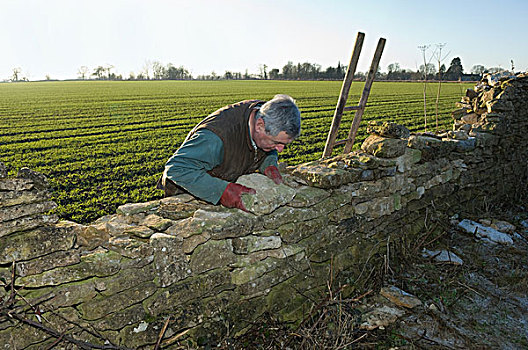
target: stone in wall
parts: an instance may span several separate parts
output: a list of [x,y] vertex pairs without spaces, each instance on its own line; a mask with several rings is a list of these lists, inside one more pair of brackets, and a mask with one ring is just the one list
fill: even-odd
[[369,122],[367,129],[367,132],[371,134],[365,140],[361,146],[362,150],[367,153],[382,158],[395,158],[404,154],[410,134],[409,130],[404,126],[389,122],[380,123],[376,122]]
[[195,236],[199,236],[205,241],[212,239],[219,239],[239,237],[249,234],[255,225],[257,218],[253,215],[237,209],[228,209],[218,206],[212,207],[201,208],[195,211],[191,217],[177,221],[171,226],[165,230],[166,234],[179,236],[185,239],[191,239]]
[[115,252],[104,250],[96,250],[80,257],[81,261],[78,263],[46,271],[37,275],[27,275],[16,280],[16,284],[28,287],[54,286],[70,282],[80,281],[92,277],[104,277],[113,275],[121,269],[122,256]]
[[292,175],[301,179],[302,183],[307,185],[325,189],[335,188],[338,187],[344,183],[348,183],[356,180],[360,178],[362,172],[361,170],[353,171],[349,171],[348,169],[330,168],[316,162],[311,162],[294,167],[290,170]]
[[54,202],[50,201],[46,201],[42,202],[16,205],[4,207],[0,216],[0,222],[7,222],[29,216],[36,215],[47,212],[53,209],[57,206]]
[[35,187],[39,189],[48,189],[49,185],[49,184],[46,177],[42,174],[25,167],[24,167],[19,170],[17,177],[19,178],[31,180]]
[[58,220],[58,216],[48,213],[55,208],[56,204],[50,200],[50,195],[48,189],[49,185],[46,178],[41,174],[35,172],[27,168],[23,168],[19,170],[17,177],[13,178],[7,177],[7,169],[3,163],[0,163],[1,172],[0,181],[0,237],[6,236],[17,233],[56,223]]
[[32,187],[21,190],[16,190],[4,191],[0,192],[0,205],[7,207],[15,206],[16,205],[33,203],[50,198],[49,193],[46,191],[35,187],[32,182],[27,182]]
[[45,271],[51,270],[58,267],[62,267],[76,264],[81,261],[79,252],[73,253],[67,250],[59,250],[49,254],[25,261],[20,262],[16,264],[16,272],[17,276],[21,277],[40,274]]
[[383,137],[375,135],[369,135],[362,144],[361,149],[365,152],[381,158],[395,158],[400,156],[404,154],[407,145],[407,141],[402,139],[388,138]]
[[[12,234],[17,232],[29,230],[56,223],[59,219],[57,215],[53,214],[42,214],[37,212],[32,215],[19,217],[8,221],[0,222],[0,237]],[[35,206],[38,208],[53,208],[56,206],[49,201],[49,204],[42,206]]]
[[270,230],[257,233],[253,235],[244,237],[236,238],[232,240],[233,247],[233,251],[237,254],[246,254],[264,250],[281,248],[282,244],[282,239],[277,235],[278,233],[274,230]]
[[197,247],[192,254],[190,263],[191,271],[198,274],[207,271],[234,263],[237,260],[233,249],[232,240],[228,239],[226,240],[211,240]]
[[20,191],[29,190],[35,187],[33,182],[32,181],[27,179],[13,178],[2,178],[0,182],[0,191]]
[[330,193],[322,189],[308,186],[302,186],[296,189],[295,197],[288,203],[289,206],[294,207],[309,207],[320,202],[330,196]]
[[408,147],[415,149],[420,150],[422,159],[426,161],[445,157],[454,150],[455,144],[442,142],[442,138],[425,135],[411,135],[408,142]]
[[182,253],[183,238],[177,236],[160,233],[156,233],[150,237],[150,244],[153,248],[154,265],[158,276],[159,276],[159,284],[163,287],[165,287],[183,279],[184,279],[192,274],[190,263],[190,257]]
[[407,139],[410,135],[409,129],[402,125],[396,123],[390,122],[384,122],[370,121],[367,126],[367,133],[372,135],[376,135],[388,138],[401,139]]
[[62,250],[67,250],[72,248],[75,241],[75,237],[70,230],[57,228],[50,225],[9,235],[1,238],[0,245],[0,264],[6,264],[15,261],[24,261],[29,260],[55,252]]

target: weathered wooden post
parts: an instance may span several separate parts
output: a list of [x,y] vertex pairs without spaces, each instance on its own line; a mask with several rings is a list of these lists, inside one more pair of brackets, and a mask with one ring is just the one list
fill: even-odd
[[[349,153],[354,143],[355,138],[370,92],[379,64],[386,40],[380,37],[368,74],[359,104],[355,106],[346,107],[350,87],[354,76],[364,39],[364,33],[358,32],[356,41],[349,65],[347,69],[334,115],[323,153],[323,157],[331,156],[334,147],[338,145],[345,144],[344,153]],[[347,139],[336,141],[337,136],[342,117],[344,111],[350,110],[356,110],[355,116]]]
[[327,139],[323,155],[324,157],[330,156],[334,147],[343,112],[345,108],[351,84],[356,70],[364,39],[364,33],[358,32],[354,48],[343,82],[336,108],[334,114],[332,124]]
[[386,41],[384,38],[380,38],[370,67],[361,98],[359,103],[359,107],[356,111],[353,121],[344,149],[343,153],[349,153],[353,146],[355,140],[356,134],[360,124],[369,95],[371,90],[372,84],[375,78],[378,69],[379,63],[384,47]]

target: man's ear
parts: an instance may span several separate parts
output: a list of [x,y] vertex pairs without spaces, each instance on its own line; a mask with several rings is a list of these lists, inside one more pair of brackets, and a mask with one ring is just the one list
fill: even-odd
[[260,119],[257,119],[256,124],[257,131],[260,133],[265,133],[265,123],[263,119],[262,118],[258,118]]

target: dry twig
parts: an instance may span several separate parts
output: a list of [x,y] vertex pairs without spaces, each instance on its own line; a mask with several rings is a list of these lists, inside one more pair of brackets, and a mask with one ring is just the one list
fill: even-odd
[[158,350],[162,339],[165,332],[168,326],[170,319],[170,315],[165,322],[165,323],[159,335],[158,340],[154,349],[154,350]]

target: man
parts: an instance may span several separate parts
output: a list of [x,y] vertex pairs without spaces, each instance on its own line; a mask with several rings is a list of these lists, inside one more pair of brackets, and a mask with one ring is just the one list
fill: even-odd
[[278,154],[300,134],[300,112],[293,99],[286,95],[277,95],[268,102],[257,100],[247,100],[221,108],[207,117],[194,127],[180,147],[168,161],[157,187],[164,190],[167,197],[177,194],[181,188],[197,197],[214,204],[220,203],[226,207],[246,210],[241,200],[241,194],[246,193],[254,194],[256,190],[234,183],[240,175],[252,173],[258,170],[278,184],[283,181],[277,166]]

